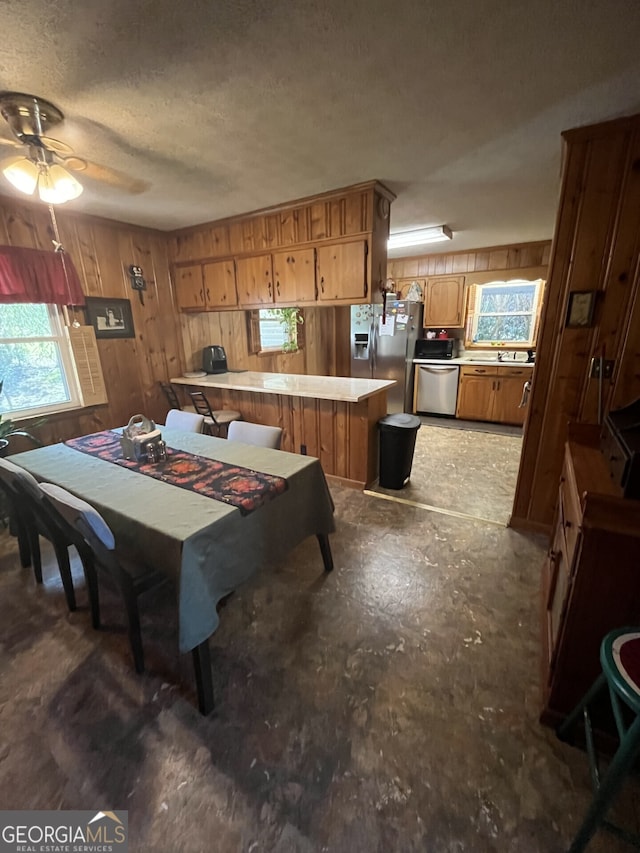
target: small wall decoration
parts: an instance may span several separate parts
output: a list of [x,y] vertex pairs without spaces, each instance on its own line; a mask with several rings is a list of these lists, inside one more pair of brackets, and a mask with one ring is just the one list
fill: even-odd
[[575,328],[584,327],[588,327],[592,325],[596,296],[597,291],[575,291],[570,293],[567,312],[566,326]]
[[94,327],[96,338],[131,338],[135,336],[130,300],[126,299],[87,297],[86,302],[87,319]]

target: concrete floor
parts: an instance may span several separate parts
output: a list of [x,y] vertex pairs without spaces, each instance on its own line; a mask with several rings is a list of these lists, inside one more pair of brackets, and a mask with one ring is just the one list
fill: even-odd
[[[499,525],[426,510],[333,485],[338,531],[331,537],[336,570],[325,576],[315,538],[300,545],[284,564],[251,580],[227,602],[211,644],[217,709],[209,719],[197,713],[190,658],[179,656],[170,588],[159,589],[141,600],[147,673],[134,674],[117,598],[104,595],[105,631],[91,631],[79,566],[75,565],[81,608],[69,615],[49,551],[44,587],[36,587],[30,570],[20,568],[14,541],[4,531],[0,541],[0,798],[2,809],[129,809],[130,850],[169,853],[290,851],[472,853],[555,853],[566,849],[591,799],[585,755],[561,743],[538,723],[540,666],[539,577],[546,541]],[[606,834],[598,834],[588,853],[615,853],[629,849]],[[638,788],[629,789],[619,809],[627,816],[638,811]]]

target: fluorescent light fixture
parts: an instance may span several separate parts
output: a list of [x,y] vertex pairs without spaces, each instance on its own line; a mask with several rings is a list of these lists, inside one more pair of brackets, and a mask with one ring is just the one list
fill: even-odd
[[25,194],[32,195],[37,187],[39,196],[42,201],[49,204],[61,204],[78,197],[83,192],[83,187],[68,171],[58,164],[36,163],[25,157],[19,157],[11,160],[3,169],[3,174],[14,187]]
[[452,231],[447,225],[441,225],[410,231],[400,232],[390,235],[388,242],[388,248],[391,249],[433,243],[452,239]]

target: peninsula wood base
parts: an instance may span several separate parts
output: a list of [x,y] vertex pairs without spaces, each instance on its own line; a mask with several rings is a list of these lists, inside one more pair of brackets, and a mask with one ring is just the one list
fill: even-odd
[[204,392],[214,409],[229,408],[241,412],[244,420],[282,427],[283,434],[281,450],[305,454],[319,458],[326,475],[338,478],[346,484],[363,489],[375,483],[378,475],[378,421],[387,414],[387,394],[385,390],[358,402],[350,402],[208,387],[198,386]]

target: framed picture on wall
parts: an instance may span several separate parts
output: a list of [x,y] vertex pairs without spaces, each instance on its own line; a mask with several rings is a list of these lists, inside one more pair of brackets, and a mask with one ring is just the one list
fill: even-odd
[[133,338],[135,334],[130,301],[127,299],[87,297],[86,302],[87,321],[93,325],[97,338]]
[[596,295],[596,291],[575,291],[570,293],[567,312],[566,326],[575,328],[592,326]]

